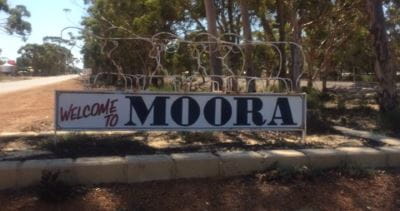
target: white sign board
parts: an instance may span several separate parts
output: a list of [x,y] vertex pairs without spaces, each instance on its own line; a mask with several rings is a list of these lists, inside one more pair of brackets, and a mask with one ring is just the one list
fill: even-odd
[[56,91],[55,125],[57,130],[174,130],[178,131],[193,130],[293,130],[305,130],[306,101],[304,94],[285,95],[281,94],[247,94],[237,95],[206,93],[137,93],[103,92]]

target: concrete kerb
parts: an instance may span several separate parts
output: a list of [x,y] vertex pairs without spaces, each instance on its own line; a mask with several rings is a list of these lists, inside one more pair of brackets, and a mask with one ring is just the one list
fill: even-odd
[[72,168],[74,180],[77,184],[87,184],[110,183],[122,183],[127,182],[127,175],[126,173],[127,169],[127,165],[126,159],[122,157],[113,156],[111,157],[100,157],[80,158],[76,159]]
[[269,168],[275,167],[283,169],[286,169],[299,168],[303,166],[307,166],[310,164],[309,163],[306,156],[303,152],[296,150],[286,149],[284,150],[268,150],[258,151],[258,153],[262,154],[264,157],[266,163],[266,167],[271,167]]
[[70,183],[74,181],[74,178],[72,178],[73,172],[71,171],[73,166],[73,159],[48,159],[44,160],[28,160],[24,162],[17,166],[16,173],[17,180],[16,187],[24,187],[37,184],[40,182],[44,171],[54,172],[58,172],[60,180]]
[[397,147],[383,147],[377,148],[382,151],[386,154],[386,165],[391,168],[393,168],[400,167],[400,147],[396,146]]
[[384,151],[377,149],[365,147],[343,147],[341,148],[337,148],[338,151],[345,153],[346,164],[353,166],[365,168],[380,168],[387,167],[387,153]]
[[217,152],[216,154],[220,160],[220,176],[234,176],[250,174],[254,172],[261,171],[267,168],[268,164],[266,161],[265,157],[261,154],[257,152],[251,151],[235,151],[231,152]]
[[129,183],[186,178],[225,177],[250,174],[273,167],[284,168],[296,168],[308,165],[310,168],[323,169],[338,167],[345,163],[366,168],[400,167],[400,147],[361,148],[345,147],[346,148],[328,149],[275,150],[251,151],[220,152],[214,153],[180,153],[168,155],[148,155],[117,157],[99,157],[71,159],[38,160],[18,161],[0,161],[0,189],[17,188],[38,184],[42,177],[44,170],[60,172],[60,179],[72,184],[123,183]]
[[178,179],[181,178],[198,178],[215,177],[220,175],[220,161],[218,157],[210,153],[177,153],[170,155],[174,163],[174,177]]
[[150,181],[159,180],[166,180],[173,179],[175,174],[175,170],[174,163],[171,157],[167,155],[143,155],[139,156],[126,156],[127,166],[127,182],[129,183]]
[[308,166],[312,169],[328,169],[333,168],[344,165],[346,161],[345,153],[336,149],[302,149],[298,151],[300,151],[305,154],[307,161]]
[[3,161],[1,162],[0,163],[0,189],[4,189],[15,188],[17,187],[17,180],[18,182],[17,171],[18,167],[22,164],[22,162],[16,161]]

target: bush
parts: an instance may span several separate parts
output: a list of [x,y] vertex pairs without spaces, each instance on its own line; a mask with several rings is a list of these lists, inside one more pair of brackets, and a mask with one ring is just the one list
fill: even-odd
[[324,93],[314,88],[302,87],[302,91],[306,93],[307,93],[307,131],[311,133],[322,133],[331,131],[331,128],[330,123],[323,114],[324,106],[325,103],[334,99],[334,97],[328,93]]
[[392,131],[396,133],[400,133],[400,108],[398,108],[393,111],[384,112],[380,113],[378,118],[378,122],[381,128],[384,129]]
[[332,129],[330,122],[323,116],[321,110],[317,109],[309,109],[307,112],[307,132],[312,133],[322,133],[331,131]]
[[326,102],[333,100],[333,96],[327,93],[324,93],[314,88],[302,87],[302,91],[306,93],[307,93],[307,107],[310,109],[323,109]]

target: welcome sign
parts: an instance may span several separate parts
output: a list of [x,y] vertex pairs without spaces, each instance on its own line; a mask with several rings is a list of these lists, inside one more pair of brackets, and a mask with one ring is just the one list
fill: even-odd
[[137,93],[103,92],[56,91],[55,125],[57,130],[174,130],[178,131],[195,130],[305,130],[305,118],[306,105],[305,94],[286,95],[282,94],[252,94],[234,95],[210,93]]

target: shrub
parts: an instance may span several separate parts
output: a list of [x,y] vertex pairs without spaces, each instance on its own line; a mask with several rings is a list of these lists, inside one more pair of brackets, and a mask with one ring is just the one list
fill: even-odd
[[302,91],[306,93],[307,93],[307,131],[311,133],[321,133],[330,131],[331,129],[330,123],[323,114],[324,106],[325,103],[329,101],[333,100],[333,96],[327,93],[324,93],[314,88],[302,87]]
[[384,129],[392,131],[396,133],[400,133],[400,108],[398,108],[392,111],[384,112],[380,113],[378,118],[378,122],[381,128]]
[[330,122],[322,115],[322,111],[317,109],[309,109],[307,112],[307,132],[312,133],[319,133],[328,132],[332,130],[332,128]]
[[307,93],[307,107],[310,109],[323,109],[326,102],[333,100],[333,96],[331,94],[325,93],[322,92],[314,88],[302,87],[302,91],[306,93]]

